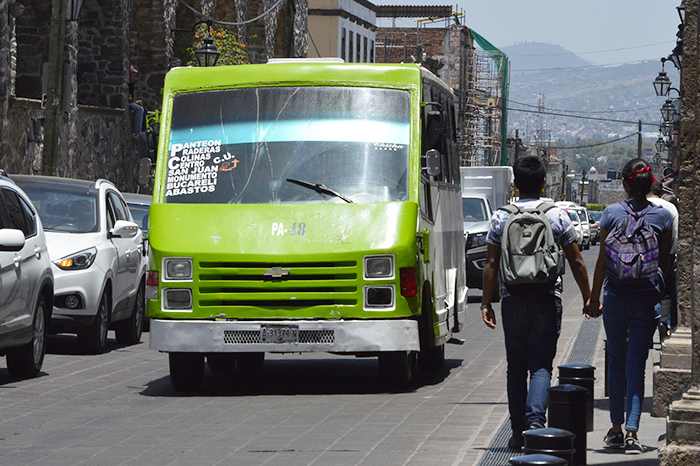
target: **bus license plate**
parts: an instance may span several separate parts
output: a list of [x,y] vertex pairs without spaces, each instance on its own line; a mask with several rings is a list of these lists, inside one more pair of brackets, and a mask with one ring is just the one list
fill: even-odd
[[261,343],[297,343],[299,338],[299,327],[296,325],[261,325],[260,332],[260,339]]

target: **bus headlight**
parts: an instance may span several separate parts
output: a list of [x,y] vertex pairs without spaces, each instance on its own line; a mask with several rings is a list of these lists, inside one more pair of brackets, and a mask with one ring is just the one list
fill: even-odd
[[385,286],[364,286],[364,308],[370,310],[393,310],[395,306],[395,300],[394,285],[389,285]]
[[394,278],[394,255],[377,255],[375,256],[364,256],[364,279],[390,279]]
[[167,310],[192,310],[192,290],[189,288],[170,288],[163,290],[163,307]]
[[192,280],[193,276],[193,262],[191,258],[163,258],[163,269],[165,273],[164,280],[173,280],[177,281],[188,280]]

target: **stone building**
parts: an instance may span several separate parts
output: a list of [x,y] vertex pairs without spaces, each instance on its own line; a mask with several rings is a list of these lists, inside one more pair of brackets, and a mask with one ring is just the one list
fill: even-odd
[[203,12],[218,20],[233,23],[245,23],[230,26],[245,45],[249,63],[262,63],[271,57],[306,57],[307,0],[237,0],[218,3],[214,0],[187,0],[190,9],[177,0],[0,0],[0,167],[11,173],[40,173],[87,179],[107,178],[124,191],[136,191],[138,158],[131,133],[132,123],[128,94],[129,68],[133,65],[139,72],[134,87],[134,97],[143,100],[146,108],[151,111],[160,109],[165,73],[180,60],[174,48],[176,35],[191,29],[202,17],[193,11]]

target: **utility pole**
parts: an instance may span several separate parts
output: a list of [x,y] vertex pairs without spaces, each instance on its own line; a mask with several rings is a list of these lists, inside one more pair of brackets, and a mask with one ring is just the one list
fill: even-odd
[[640,119],[638,122],[638,158],[641,159],[642,157],[642,122]]
[[53,0],[52,11],[48,63],[47,96],[44,127],[44,139],[42,161],[42,175],[56,176],[56,170],[60,132],[61,109],[64,53],[66,29],[66,0]]

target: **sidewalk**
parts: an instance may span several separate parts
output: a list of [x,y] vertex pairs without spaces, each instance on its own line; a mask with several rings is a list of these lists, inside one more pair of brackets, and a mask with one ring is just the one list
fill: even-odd
[[658,332],[655,336],[654,348],[650,350],[645,377],[645,396],[638,436],[647,451],[639,455],[625,455],[623,450],[606,448],[603,439],[611,425],[608,408],[608,400],[604,395],[604,343],[605,335],[602,328],[593,365],[597,368],[596,371],[594,417],[594,432],[589,432],[587,439],[587,465],[613,465],[620,464],[640,466],[651,466],[659,464],[658,455],[659,438],[666,435],[666,418],[651,417],[651,412],[653,393],[653,365],[659,362],[660,346],[658,339]]

